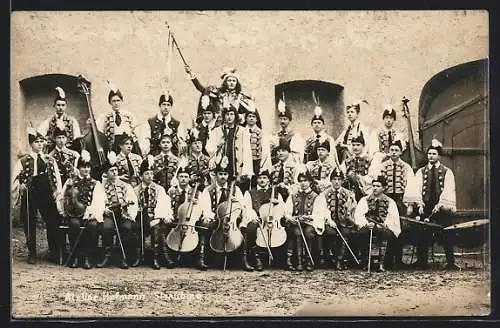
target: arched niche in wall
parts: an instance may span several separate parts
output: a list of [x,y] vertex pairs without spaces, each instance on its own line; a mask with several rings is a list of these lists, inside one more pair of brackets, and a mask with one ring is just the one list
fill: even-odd
[[55,110],[53,106],[54,100],[57,93],[55,89],[59,85],[65,92],[67,100],[67,114],[75,117],[79,123],[83,134],[86,126],[86,121],[89,115],[85,97],[78,91],[77,82],[77,76],[62,74],[47,74],[45,75],[40,75],[27,78],[19,82],[24,102],[24,117],[26,121],[26,127],[30,121],[36,129],[41,122],[54,114]]
[[[287,106],[290,108],[293,116],[293,124],[296,130],[305,137],[312,133],[310,122],[316,105],[313,99],[312,92],[314,91],[316,96],[319,100],[326,126],[327,132],[335,138],[337,138],[343,128],[344,122],[343,93],[344,87],[340,85],[328,82],[316,80],[296,80],[282,83],[275,85],[275,109],[283,92]],[[279,120],[277,117],[277,108],[275,111],[275,126],[279,129]]]

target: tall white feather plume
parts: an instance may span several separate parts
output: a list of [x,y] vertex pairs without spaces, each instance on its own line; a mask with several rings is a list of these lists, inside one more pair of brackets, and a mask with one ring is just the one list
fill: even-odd
[[36,135],[37,133],[37,132],[30,124],[27,128],[27,131],[28,135]]
[[207,95],[203,95],[201,98],[201,105],[203,109],[206,109],[208,106],[210,102],[209,96]]
[[229,165],[229,161],[227,156],[224,156],[221,160],[220,167],[221,165],[221,168],[225,169]]
[[113,165],[114,164],[116,163],[117,157],[115,152],[114,151],[110,151],[108,154],[108,159],[109,163]]
[[66,97],[64,90],[60,87],[59,86],[55,88],[59,95],[59,97],[64,98]]
[[395,112],[394,111],[394,107],[390,104],[386,104],[385,107],[385,109],[389,111],[389,113]]
[[110,90],[114,92],[115,92],[119,89],[109,80],[107,80],[108,85]]
[[431,144],[432,147],[442,147],[441,141],[440,143],[437,139],[432,139]]
[[278,103],[278,110],[279,112],[284,113],[286,109],[285,108],[286,104],[285,103],[281,98]]
[[319,105],[315,107],[314,110],[314,115],[317,117],[321,116],[322,112],[322,109]]
[[153,167],[154,161],[154,156],[150,154],[147,155],[148,168],[151,169]]
[[86,162],[89,162],[91,158],[91,156],[89,152],[87,150],[83,149],[81,152],[81,156],[80,154],[82,160]]
[[196,128],[192,128],[190,132],[194,139],[197,139],[199,135],[199,130]]

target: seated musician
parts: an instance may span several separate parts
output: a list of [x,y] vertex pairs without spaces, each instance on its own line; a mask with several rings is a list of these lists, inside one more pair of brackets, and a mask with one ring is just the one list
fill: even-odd
[[54,149],[48,154],[56,160],[60,173],[62,185],[64,184],[68,178],[72,177],[73,175],[77,173],[75,169],[80,155],[75,151],[67,148],[68,139],[66,130],[56,127],[53,134],[55,145]]
[[[456,201],[455,180],[453,171],[439,161],[442,154],[442,144],[434,138],[427,150],[428,164],[417,170],[415,175],[418,212],[422,220],[426,222],[430,221],[441,225],[445,227],[452,224],[452,213],[456,211]],[[426,235],[422,235],[418,242],[417,253],[417,261],[414,266],[425,270],[428,266],[428,249],[433,241],[432,236]],[[452,241],[447,234],[442,233],[437,236],[444,248],[447,263],[444,269],[451,270],[461,270],[461,267],[455,264],[454,254]]]
[[[334,168],[338,167],[337,166],[335,159],[332,155],[331,150],[332,150],[330,142],[328,139],[319,139],[316,143],[315,152],[317,155],[317,159],[306,163],[307,168],[313,177],[314,180],[313,189],[316,193],[320,193],[326,189],[330,186],[330,181],[329,177]],[[334,153],[336,153],[335,148],[333,148]]]
[[155,156],[154,161],[153,167],[154,177],[154,182],[162,186],[166,191],[170,188],[172,180],[174,177],[179,164],[179,158],[174,155],[171,151],[172,147],[172,140],[170,135],[166,134],[161,137],[160,142],[160,146],[161,152]]
[[[260,207],[264,204],[271,202],[276,205],[283,202],[281,195],[277,192],[274,194],[278,196],[271,200],[272,189],[270,182],[270,175],[268,169],[262,169],[257,175],[257,186],[247,191],[244,196],[247,209],[248,221],[250,221],[247,227],[247,231],[251,231],[253,233],[249,237],[249,242],[255,261],[255,269],[258,271],[262,271],[263,267],[255,241],[257,236],[253,235],[254,229],[257,234],[257,220],[261,220],[258,214]],[[281,220],[281,218],[274,218],[277,220]]]
[[386,179],[380,175],[372,181],[372,192],[367,196],[362,197],[358,203],[354,213],[354,221],[361,229],[366,238],[363,247],[364,252],[362,261],[367,264],[371,259],[367,256],[368,252],[367,249],[370,245],[369,238],[370,230],[372,230],[378,241],[379,246],[378,259],[379,266],[378,269],[381,273],[387,270],[383,266],[388,241],[398,237],[401,231],[399,214],[396,203],[391,198],[384,194],[384,190],[387,184]]
[[[69,237],[71,250],[74,250],[72,260],[69,265],[72,268],[77,268],[79,264],[79,260],[83,257],[83,268],[88,269],[92,269],[92,264],[89,259],[94,252],[97,246],[98,230],[99,224],[103,222],[104,196],[104,190],[101,183],[90,176],[91,167],[90,160],[90,154],[84,150],[78,160],[77,165],[78,173],[66,181],[58,198],[58,208],[60,212],[67,220],[69,228]],[[85,227],[80,237],[80,227]],[[78,239],[78,245],[76,245]]]
[[208,269],[205,263],[205,244],[209,239],[212,232],[216,227],[217,224],[216,219],[217,207],[225,201],[231,199],[240,203],[243,209],[241,221],[239,227],[244,237],[243,252],[243,257],[242,262],[244,270],[253,270],[253,268],[248,262],[247,258],[249,249],[248,245],[249,235],[255,234],[253,225],[247,230],[248,223],[243,196],[238,186],[234,185],[234,195],[230,195],[230,184],[227,182],[231,179],[229,171],[229,160],[224,156],[214,169],[215,173],[215,183],[204,189],[199,198],[199,203],[203,209],[203,218],[202,220],[203,226],[208,228],[208,230],[199,229],[200,245],[199,269],[204,270]]
[[291,155],[291,151],[289,143],[285,140],[281,139],[278,146],[276,148],[278,161],[271,167],[270,173],[271,183],[279,188],[281,194],[282,194],[284,201],[286,201],[289,195],[294,189],[295,180],[298,170],[297,171],[298,164]]
[[339,234],[337,228],[348,243],[351,240],[350,235],[356,231],[357,227],[354,222],[353,214],[357,204],[354,195],[354,193],[342,187],[344,175],[340,169],[336,168],[330,173],[331,186],[318,195],[313,210],[313,217],[325,218],[325,230],[323,235],[318,235],[318,239],[322,240],[319,247],[320,255],[320,263],[324,263],[325,255],[329,258],[329,249],[333,248],[335,258],[335,266],[336,270],[343,270],[347,269],[346,247]]
[[[163,187],[153,182],[153,168],[154,158],[152,155],[148,155],[141,164],[139,172],[142,178],[142,183],[135,187],[135,192],[137,196],[139,204],[139,211],[136,220],[139,238],[145,238],[150,235],[153,254],[152,267],[156,270],[160,269],[160,263],[158,259],[159,252],[163,254],[167,268],[173,268],[174,262],[170,257],[169,250],[165,242],[165,237],[171,228],[174,217],[171,205],[171,199],[166,193]],[[141,259],[141,248],[139,248],[136,260],[132,266],[139,266]],[[144,235],[141,237],[141,223],[143,226]],[[140,240],[141,244],[146,241]]]
[[366,196],[370,191],[371,185],[371,181],[376,174],[377,167],[371,163],[371,158],[365,154],[365,139],[362,133],[351,140],[352,155],[343,161],[340,168],[346,176],[346,179],[343,186],[354,192],[357,200],[358,202],[362,196]]
[[[411,166],[400,158],[403,148],[401,140],[394,140],[389,148],[389,153],[390,158],[382,163],[380,174],[384,176],[388,182],[384,193],[395,201],[399,212],[402,215],[407,212],[407,205],[415,202],[417,198],[415,187],[414,174]],[[402,267],[402,258],[403,246],[401,237],[394,239],[388,245],[385,268]]]
[[[287,227],[288,233],[287,252],[286,263],[288,270],[295,271],[303,271],[304,267],[302,263],[306,262],[305,269],[311,272],[314,268],[311,256],[311,248],[316,234],[322,234],[324,229],[324,222],[323,218],[312,216],[313,208],[317,195],[311,188],[311,184],[313,180],[311,175],[305,168],[301,168],[297,176],[297,181],[299,185],[299,190],[291,194],[286,201],[285,206],[285,217],[282,222]],[[294,246],[296,249],[296,266],[293,265],[292,257]],[[308,244],[303,244],[305,239]]]
[[201,192],[206,187],[211,183],[211,178],[209,170],[209,163],[210,159],[207,155],[203,154],[203,142],[201,138],[202,136],[197,128],[193,128],[189,130],[188,136],[188,145],[187,164],[187,168],[189,172],[194,173],[203,177],[202,184],[199,188]]
[[111,260],[113,236],[112,232],[114,228],[120,236],[121,242],[119,247],[123,249],[120,267],[127,270],[129,266],[126,257],[127,253],[138,248],[137,242],[137,238],[133,235],[136,230],[135,220],[137,215],[138,207],[137,197],[131,185],[124,182],[118,178],[118,170],[115,153],[111,151],[108,155],[108,160],[105,164],[104,168],[106,176],[103,180],[103,185],[105,193],[105,208],[103,209],[103,222],[101,227],[103,244],[105,251],[103,261],[97,264],[98,268],[106,267]]
[[121,151],[117,156],[117,163],[119,178],[123,181],[130,184],[133,187],[137,186],[140,182],[140,175],[139,170],[142,160],[142,156],[138,155],[131,152],[133,147],[133,137],[124,133],[123,138],[120,139],[119,144]]
[[324,143],[325,140],[328,141],[330,148],[329,153],[334,165],[339,166],[340,164],[338,158],[335,139],[326,132],[325,125],[324,117],[322,115],[322,111],[321,107],[317,106],[314,111],[314,115],[311,120],[311,125],[313,132],[311,136],[307,138],[305,142],[306,146],[304,153],[304,163],[317,160],[319,155],[316,150],[319,143]]

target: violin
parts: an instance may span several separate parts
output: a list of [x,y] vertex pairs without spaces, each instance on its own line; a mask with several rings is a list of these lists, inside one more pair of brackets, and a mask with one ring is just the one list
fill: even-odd
[[199,240],[198,232],[196,230],[195,222],[201,218],[202,214],[202,210],[199,204],[196,203],[196,196],[200,182],[197,181],[194,186],[190,199],[183,202],[178,208],[177,213],[178,225],[168,233],[166,241],[169,248],[178,252],[190,252],[197,248]]
[[285,209],[284,204],[281,200],[277,205],[272,202],[275,198],[275,185],[272,188],[270,202],[260,206],[259,211],[259,216],[263,222],[262,233],[257,234],[256,244],[260,247],[266,248],[267,247],[273,248],[274,247],[278,247],[284,244],[287,238],[286,228],[281,225],[280,219],[285,215]]
[[409,112],[408,104],[409,100],[404,97],[403,96],[402,103],[403,117],[405,117],[407,121],[408,137],[408,146],[402,154],[401,157],[402,160],[410,164],[414,172],[415,173],[419,167],[421,167],[427,163],[427,155],[421,150],[416,147],[414,143],[411,120]]
[[238,201],[233,201],[231,195],[235,196],[235,181],[231,181],[230,194],[229,199],[219,204],[216,210],[216,218],[218,222],[217,226],[212,233],[210,240],[210,245],[213,251],[217,253],[224,253],[224,254],[232,252],[238,249],[243,242],[243,236],[238,227],[238,220],[241,219],[243,207]]

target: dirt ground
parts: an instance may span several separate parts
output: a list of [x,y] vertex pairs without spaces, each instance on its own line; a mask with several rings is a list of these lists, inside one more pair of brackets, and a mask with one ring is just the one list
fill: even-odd
[[[223,271],[214,269],[204,272],[187,268],[153,270],[147,266],[125,270],[114,268],[88,270],[67,268],[43,261],[34,266],[26,263],[25,241],[21,229],[14,228],[12,238],[12,309],[14,318],[35,317],[55,318],[59,317],[168,316],[403,316],[438,315],[444,316],[467,315],[477,316],[489,314],[490,309],[490,281],[489,266],[482,270],[480,258],[457,257],[457,263],[465,268],[460,272],[444,272],[437,268],[427,271],[404,271],[368,274],[364,271],[354,270],[339,272],[328,269],[300,273],[274,269],[261,272],[248,273],[240,270]],[[45,240],[38,238],[40,258],[46,253]],[[436,257],[438,262],[444,261],[444,257]]]

